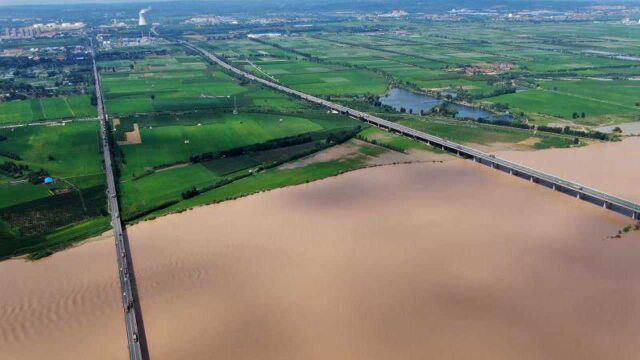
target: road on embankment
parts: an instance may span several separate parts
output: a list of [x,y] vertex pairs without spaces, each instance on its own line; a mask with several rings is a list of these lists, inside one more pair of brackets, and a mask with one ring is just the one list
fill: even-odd
[[559,191],[635,219],[640,219],[640,205],[613,195],[530,168],[480,151],[469,147],[446,140],[384,119],[304,93],[261,78],[232,66],[216,56],[202,48],[184,41],[179,41],[179,43],[203,55],[211,61],[237,76],[261,83],[263,85],[341,113],[390,131],[415,139],[457,155],[539,184],[554,190]]
[[[108,208],[112,218],[112,225],[115,238],[116,254],[125,322],[130,360],[145,360],[149,358],[141,311],[135,279],[132,259],[127,234],[120,215],[117,190],[112,157],[108,118],[101,89],[100,76],[95,59],[95,51],[92,46],[91,51],[98,115],[100,119],[100,132],[107,184],[107,198]],[[90,354],[87,358],[91,358]]]

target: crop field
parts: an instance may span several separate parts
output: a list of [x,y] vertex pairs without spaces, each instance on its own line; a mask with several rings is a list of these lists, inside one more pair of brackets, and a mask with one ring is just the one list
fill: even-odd
[[149,112],[180,111],[221,106],[232,107],[229,97],[247,91],[227,75],[220,71],[211,70],[203,60],[194,56],[189,57],[185,56],[179,57],[168,55],[146,58],[141,61],[119,61],[101,62],[102,74],[102,81],[108,110],[111,114],[120,115]]
[[47,98],[24,100],[19,100],[8,102],[0,102],[0,125],[5,125],[25,123],[47,120],[55,120],[93,117],[97,116],[96,109],[91,104],[89,95],[75,95],[77,96]]
[[201,57],[182,55],[150,56],[140,61],[132,61],[122,60],[101,62],[103,87],[105,94],[107,108],[110,114],[120,116],[142,113],[182,112],[197,109],[231,109],[235,106],[246,107],[285,109],[301,108],[300,103],[292,100],[282,94],[271,91],[260,89],[255,86],[241,86],[238,80],[231,77],[220,70],[208,64]]
[[118,132],[129,124],[138,123],[142,140],[141,144],[120,146],[126,163],[122,166],[123,178],[138,175],[151,168],[188,161],[189,157],[207,152],[216,152],[286,137],[328,130],[352,128],[360,123],[338,116],[323,115],[309,118],[305,117],[256,113],[242,113],[235,115],[228,113],[214,113],[209,115],[197,114],[190,118],[188,123],[168,120],[159,123],[155,119],[133,118],[122,119]]
[[195,164],[186,166],[169,169],[146,176],[136,180],[132,180],[121,183],[121,196],[124,207],[123,212],[128,215],[135,214],[171,201],[177,201],[181,200],[181,193],[192,187],[201,187],[211,184],[221,179],[214,174],[201,164]]
[[[635,28],[613,23],[589,24],[556,23],[544,27],[525,23],[505,25],[476,23],[454,24],[411,24],[400,29],[397,23],[379,24],[381,30],[374,33],[356,31],[340,33],[307,32],[302,34],[256,40],[234,39],[209,43],[210,48],[257,75],[274,79],[297,89],[323,95],[352,95],[364,90],[353,84],[371,84],[356,76],[342,76],[341,68],[353,69],[371,79],[379,75],[411,88],[445,94],[456,93],[459,98],[471,102],[512,107],[513,112],[523,112],[530,122],[574,123],[580,127],[631,121],[640,109],[636,104],[640,102],[636,77],[640,76],[640,59],[615,58],[616,53],[634,57],[639,54],[640,32]],[[333,91],[325,91],[324,82],[335,84]],[[327,68],[332,70],[332,77],[324,76]],[[379,94],[373,85],[367,92]]]
[[[338,95],[379,94],[384,92],[388,86],[388,81],[383,77],[375,73],[334,64],[328,65],[299,59],[295,60],[284,59],[287,53],[281,50],[258,43],[241,40],[237,42],[219,42],[206,44],[213,51],[218,51],[235,64],[245,70],[295,88],[301,91],[316,95]],[[246,59],[248,53],[260,57]],[[270,48],[269,53],[265,50]]]
[[[101,155],[99,151],[99,127],[97,121],[80,121],[54,126],[32,126],[9,129],[0,129],[0,135],[7,138],[0,145],[0,164],[12,163],[28,167],[21,173],[13,173],[1,170],[5,175],[0,182],[0,226],[6,231],[0,244],[0,257],[28,252],[27,245],[34,249],[47,248],[47,237],[63,228],[105,216],[104,178],[101,166]],[[44,185],[41,178],[34,182],[30,181],[29,173],[42,170],[55,179],[55,184]],[[58,235],[58,246],[68,244],[63,235]]]

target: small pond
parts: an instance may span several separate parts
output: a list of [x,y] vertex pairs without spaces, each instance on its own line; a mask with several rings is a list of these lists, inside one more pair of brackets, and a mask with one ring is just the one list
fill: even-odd
[[[444,101],[427,95],[415,93],[401,88],[392,88],[388,95],[380,98],[381,103],[392,107],[398,111],[404,107],[407,111],[412,110],[413,114],[418,114],[422,111],[427,112]],[[454,103],[453,105],[458,112],[455,118],[471,118],[475,120],[482,118],[489,120],[513,121],[512,115],[498,115],[483,109],[468,106]]]

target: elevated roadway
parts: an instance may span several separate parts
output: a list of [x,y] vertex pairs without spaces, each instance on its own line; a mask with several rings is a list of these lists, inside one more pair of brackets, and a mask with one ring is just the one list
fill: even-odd
[[112,218],[112,225],[115,238],[116,255],[125,323],[129,354],[131,360],[145,360],[149,359],[145,333],[142,321],[142,314],[138,298],[129,243],[126,231],[121,219],[118,200],[117,189],[115,180],[112,155],[108,119],[101,88],[100,78],[95,59],[95,53],[92,45],[91,52],[97,102],[98,115],[100,120],[100,133],[107,184],[107,201],[110,214]]

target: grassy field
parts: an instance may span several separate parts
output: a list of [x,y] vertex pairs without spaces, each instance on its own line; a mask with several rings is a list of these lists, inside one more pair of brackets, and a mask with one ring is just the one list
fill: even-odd
[[201,58],[194,56],[187,56],[179,57],[170,55],[147,58],[141,61],[129,61],[107,62],[100,63],[102,70],[102,82],[105,94],[107,108],[111,114],[120,115],[149,112],[180,111],[223,106],[230,107],[233,103],[228,97],[248,91],[223,72],[211,69]]
[[89,95],[76,95],[78,96],[46,98],[5,102],[0,102],[0,125],[6,125],[26,123],[48,120],[68,119],[93,117],[97,116],[95,107],[91,104]]
[[[219,52],[236,65],[255,74],[287,85],[301,91],[316,95],[336,95],[381,94],[388,88],[388,80],[378,74],[365,70],[348,67],[337,64],[324,64],[301,59],[290,59],[291,53],[267,45],[245,40],[234,40],[206,44],[212,51]],[[247,55],[257,55],[261,57],[252,60],[246,59]]]
[[[0,227],[4,237],[0,244],[0,258],[13,254],[21,254],[54,247],[66,246],[79,238],[79,234],[71,230],[76,224],[85,223],[93,224],[93,219],[102,218],[106,213],[106,201],[104,195],[104,178],[101,166],[101,156],[99,152],[98,137],[99,126],[97,121],[83,121],[54,126],[32,126],[9,129],[0,129],[0,135],[7,138],[0,145],[0,151],[12,157],[0,157],[0,163],[11,162],[29,166],[24,175],[16,177],[6,176],[0,180]],[[28,181],[26,173],[43,169],[57,181],[53,185],[35,184]],[[63,233],[57,233],[63,228],[68,230]],[[95,233],[97,228],[89,232]],[[86,233],[86,229],[80,233]]]
[[164,165],[188,161],[190,156],[208,152],[216,152],[290,136],[335,129],[347,129],[359,125],[356,121],[337,115],[292,116],[256,113],[242,113],[235,115],[228,113],[214,113],[209,115],[197,114],[180,122],[169,120],[159,122],[152,118],[147,120],[139,118],[123,119],[121,125],[124,129],[127,123],[139,123],[142,144],[120,146],[124,156],[125,162],[122,166],[124,180],[148,169]]
[[393,149],[399,150],[406,152],[413,150],[435,151],[435,149],[423,143],[410,139],[409,138],[384,131],[375,127],[370,127],[360,132],[359,135],[368,142],[375,142],[384,146],[388,146]]
[[32,169],[45,168],[52,176],[62,178],[76,177],[91,174],[102,173],[101,164],[101,155],[99,151],[99,125],[97,121],[83,121],[81,122],[73,122],[57,126],[33,126],[10,129],[0,129],[0,135],[8,137],[6,141],[0,142],[0,151],[14,153],[20,156],[21,162],[28,164]]
[[[587,24],[558,23],[544,27],[524,23],[507,26],[489,26],[479,23],[425,25],[413,22],[400,28],[396,22],[378,23],[379,29],[375,34],[353,31],[338,33],[309,32],[257,41],[238,39],[210,42],[209,47],[245,69],[300,90],[322,95],[355,95],[378,90],[369,80],[360,79],[356,74],[368,74],[371,80],[381,75],[411,87],[456,93],[465,100],[507,105],[515,112],[524,112],[530,121],[545,124],[567,121],[580,125],[593,126],[628,121],[640,113],[636,104],[640,99],[635,78],[640,70],[638,63],[631,60],[617,59],[606,54],[622,54],[637,55],[640,34],[613,23]],[[502,96],[504,89],[509,87],[525,91]]]
[[182,200],[181,193],[192,187],[201,187],[211,184],[221,179],[201,164],[195,164],[154,173],[136,180],[131,180],[121,183],[121,199],[123,206],[122,210],[125,216],[130,216],[172,201],[178,201]]

